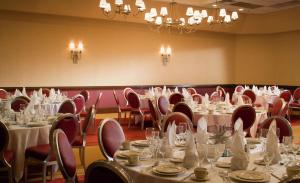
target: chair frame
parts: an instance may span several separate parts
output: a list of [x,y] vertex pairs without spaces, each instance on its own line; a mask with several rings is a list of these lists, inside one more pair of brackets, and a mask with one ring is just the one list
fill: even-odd
[[[181,95],[182,99],[184,99],[184,96],[180,93],[175,93],[177,92],[173,93],[169,96],[169,104],[175,105],[176,104],[172,104],[170,101],[171,97],[173,97],[175,95]],[[181,102],[180,100],[179,102]],[[178,103],[178,102],[177,101],[177,103]]]
[[[155,127],[155,123],[159,129],[160,132],[161,130],[161,119],[157,108],[152,102],[149,98],[148,101],[148,103],[150,111],[152,117],[151,117],[153,125],[153,127]],[[156,116],[157,119],[154,119],[152,112],[154,112]],[[151,108],[152,107],[154,111],[151,112]],[[151,107],[149,106],[151,105]]]
[[118,127],[119,125],[119,128],[123,130],[120,124],[114,119],[110,118],[105,118],[107,119],[103,119],[99,127],[98,128],[98,143],[100,150],[104,156],[108,161],[113,161],[113,157],[109,156],[104,147],[103,141],[102,138],[102,132],[104,127],[106,123],[110,121],[114,122]]
[[122,113],[124,112],[124,120],[126,123],[127,116],[127,112],[128,112],[132,111],[130,109],[126,110],[122,110],[119,98],[118,97],[116,94],[116,92],[117,91],[113,90],[113,95],[118,108],[118,119],[119,123],[122,117]]
[[[12,105],[15,101],[19,100],[23,101],[26,105],[26,107],[27,107],[30,101],[30,99],[28,97],[24,96],[19,96],[15,98],[14,98],[12,102],[11,103]],[[16,111],[14,112],[18,112],[20,111]]]
[[6,161],[5,157],[4,156],[4,152],[7,148],[9,141],[9,135],[8,130],[5,124],[0,121],[0,124],[1,128],[6,129],[5,131],[4,129],[4,136],[5,136],[7,140],[4,144],[3,149],[0,153],[0,162],[2,162],[4,166],[5,167],[0,168],[0,172],[4,171],[8,171],[8,177],[9,183],[13,183],[13,165],[12,165]]
[[1,92],[5,93],[6,97],[4,98],[2,98],[0,97],[3,101],[3,99],[7,99],[7,98],[9,94],[10,93],[3,89],[0,89],[0,94]]
[[68,102],[72,103],[72,104],[74,108],[74,109],[73,113],[70,114],[75,114],[76,112],[76,106],[73,100],[69,99],[68,99],[64,101],[63,101],[60,106],[58,110],[59,112],[61,108],[61,106],[64,106],[62,105]]
[[162,125],[162,131],[165,132],[167,130],[166,125],[169,125],[167,124],[166,123],[168,119],[169,118],[174,115],[179,115],[186,119],[187,121],[188,127],[191,131],[193,129],[192,125],[193,127],[192,123],[188,117],[189,116],[187,116],[184,114],[180,112],[173,112],[169,114],[164,118]]
[[[68,175],[67,171],[64,166],[62,162],[62,160],[60,152],[58,145],[58,134],[60,133],[64,133],[63,130],[59,129],[57,129],[53,131],[51,144],[51,148],[55,155],[57,163],[61,172],[67,183],[78,183],[77,174],[77,169],[75,169],[75,173],[73,177]],[[71,147],[71,144],[70,145]]]
[[[45,183],[46,183],[46,181],[47,167],[50,166],[52,167],[51,174],[51,180],[53,180],[53,174],[55,170],[55,166],[57,165],[57,161],[56,160],[52,161],[50,161],[52,156],[51,152],[53,152],[53,150],[51,148],[50,151],[47,156],[47,158],[43,161],[37,160],[39,159],[30,158],[26,158],[24,164],[24,183],[28,182],[27,181],[27,169],[28,165],[34,165],[41,164],[42,166],[42,182]],[[49,143],[51,146],[52,142],[52,137],[54,132],[57,128],[58,122],[62,119],[71,117],[77,120],[79,120],[78,119],[75,114],[74,114],[67,113],[60,116],[54,121],[50,130],[49,137]]]
[[170,103],[167,97],[163,96],[159,96],[161,97],[158,97],[156,101],[156,105],[158,110],[157,110],[159,113],[160,118],[164,118],[168,113],[169,111],[165,114],[162,113],[159,107],[159,99],[165,97],[167,102],[168,102],[169,107],[170,105]]
[[87,135],[87,129],[90,125],[91,123],[95,121],[96,112],[95,107],[96,106],[92,105],[86,118],[88,118],[88,123],[87,123],[85,128],[82,129],[81,134],[83,141],[82,146],[71,146],[74,148],[78,148],[79,150],[79,155],[81,164],[85,172],[86,169],[85,158],[86,137]]
[[[75,114],[78,115],[83,111],[85,111],[85,104],[86,102],[84,96],[80,94],[78,94],[72,97],[72,101],[74,102],[75,106]],[[84,104],[83,108],[79,111],[77,111],[76,102],[75,104],[74,99],[78,98],[79,96],[82,100],[83,98]]]
[[124,183],[133,183],[132,179],[130,177],[125,170],[120,167],[114,162],[99,160],[98,160],[89,165],[89,167],[87,169],[85,176],[85,183],[90,183],[88,178],[91,171],[95,168],[100,166],[106,168],[110,170],[123,180]]
[[[192,119],[189,120],[193,123],[194,121],[194,114],[192,110],[187,104],[183,102],[180,102],[176,104],[173,108],[172,112],[180,112],[178,111],[174,111],[178,105],[183,105],[188,109],[192,116]],[[185,115],[187,116],[186,113]]]

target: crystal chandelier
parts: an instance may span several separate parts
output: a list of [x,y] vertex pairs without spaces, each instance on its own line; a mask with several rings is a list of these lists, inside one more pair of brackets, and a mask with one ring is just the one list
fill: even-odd
[[[231,16],[226,12],[225,8],[216,8],[212,11],[216,13],[213,15],[209,15],[207,10],[203,9],[204,10],[195,10],[191,7],[188,7],[186,11],[185,16],[177,17],[176,12],[176,2],[173,0],[170,4],[170,9],[169,13],[167,7],[161,7],[159,15],[156,8],[151,8],[150,11],[145,13],[145,19],[150,26],[152,30],[156,30],[159,31],[164,28],[171,30],[172,27],[180,31],[180,33],[189,33],[197,31],[197,25],[201,24],[202,22],[206,22],[210,25],[218,23],[230,23],[233,21],[238,19],[238,14],[236,11],[232,12]],[[218,13],[218,15],[215,14]]]
[[[108,17],[113,17],[118,14],[121,15],[128,15],[132,13],[131,7],[129,3],[124,3],[123,0],[115,0],[114,3],[115,10],[113,12],[112,7],[112,3],[110,3],[105,0],[100,0],[100,2],[99,6],[103,12],[104,15]],[[144,12],[146,8],[145,4],[143,0],[136,0],[135,5],[137,8],[137,13],[135,13],[135,15],[140,14],[138,13]]]

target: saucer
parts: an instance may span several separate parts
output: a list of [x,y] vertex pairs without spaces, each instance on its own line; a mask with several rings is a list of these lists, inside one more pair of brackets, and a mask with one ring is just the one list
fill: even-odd
[[192,174],[191,179],[198,182],[207,181],[209,180],[209,177],[207,176],[203,178],[200,179],[198,178],[194,175],[193,176]]
[[129,162],[125,162],[126,167],[127,166],[131,166],[132,167],[141,165],[141,163],[139,162],[135,164],[130,164]]

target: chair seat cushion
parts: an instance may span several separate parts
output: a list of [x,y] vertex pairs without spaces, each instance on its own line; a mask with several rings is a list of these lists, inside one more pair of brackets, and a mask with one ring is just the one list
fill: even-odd
[[72,144],[72,146],[83,146],[83,137],[81,135],[77,135],[74,140]]
[[[150,113],[150,109],[148,108],[141,108],[141,110],[145,115],[146,113],[149,114]],[[131,113],[132,112],[134,114],[139,113],[139,110],[137,109],[132,109]]]
[[300,108],[300,103],[294,102],[292,103],[290,103],[289,106],[292,107]]
[[[31,157],[42,161],[46,159],[48,156],[49,152],[51,152],[51,146],[48,144],[41,144],[43,145],[32,146],[34,147],[27,148],[25,152],[25,156],[26,158]],[[53,153],[52,154],[50,160],[55,160],[55,157]]]
[[122,106],[121,109],[121,111],[131,111],[131,107],[129,106]]
[[4,152],[4,157],[6,161],[10,164],[12,164],[12,163],[14,159],[14,155],[12,151],[8,150],[7,150],[5,151]]

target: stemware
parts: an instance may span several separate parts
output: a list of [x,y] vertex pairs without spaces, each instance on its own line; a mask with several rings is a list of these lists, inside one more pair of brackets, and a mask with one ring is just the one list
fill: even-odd
[[211,166],[211,169],[214,170],[214,163],[218,160],[219,156],[218,148],[217,144],[208,144],[207,147],[207,153],[206,157]]
[[293,142],[292,136],[283,136],[283,141],[282,139],[283,147],[283,148],[285,156],[286,157],[289,159],[289,151],[291,150],[292,140]]
[[270,165],[274,158],[274,153],[270,152],[267,152],[265,148],[265,151],[263,153],[263,162],[264,160],[266,170],[270,172],[271,170],[272,172],[272,167],[271,169]]
[[154,134],[151,132],[155,131],[155,129],[151,127],[147,127],[149,128],[146,128],[145,132],[145,136],[148,142],[152,139]]
[[197,166],[201,167],[204,160],[207,156],[207,145],[205,144],[197,144],[197,149],[199,161],[198,160],[199,165]]

